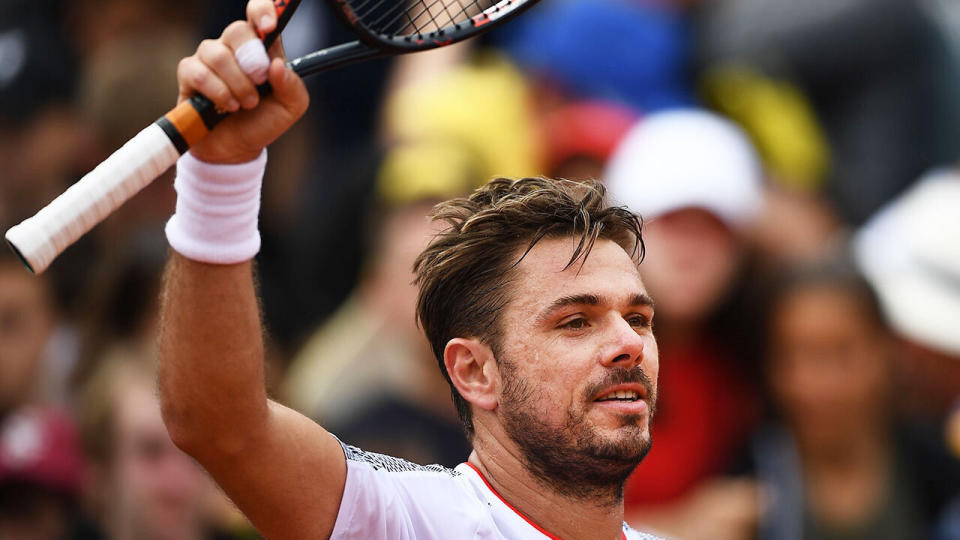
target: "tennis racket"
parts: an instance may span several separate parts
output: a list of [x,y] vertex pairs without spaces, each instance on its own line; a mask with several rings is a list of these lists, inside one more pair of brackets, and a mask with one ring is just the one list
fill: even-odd
[[[138,134],[35,215],[8,230],[5,239],[30,271],[37,274],[43,272],[59,254],[126,201],[173,165],[181,155],[205,136],[226,114],[219,112],[210,100],[201,95],[195,95],[168,112]],[[333,12],[356,35],[357,40],[317,51],[293,60],[287,64],[299,75],[304,76],[368,59],[415,52],[446,46],[476,36],[509,20],[534,4],[539,0],[325,0]],[[299,0],[273,0],[278,17],[276,30],[262,37],[266,48],[273,43],[299,4]],[[260,92],[270,91],[265,85]]]

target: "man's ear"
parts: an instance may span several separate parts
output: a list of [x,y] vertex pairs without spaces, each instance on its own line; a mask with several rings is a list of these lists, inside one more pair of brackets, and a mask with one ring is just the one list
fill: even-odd
[[493,353],[489,346],[474,338],[454,338],[449,341],[444,350],[444,362],[449,376],[453,384],[461,396],[470,403],[482,409],[494,410],[498,402],[500,383],[499,373]]

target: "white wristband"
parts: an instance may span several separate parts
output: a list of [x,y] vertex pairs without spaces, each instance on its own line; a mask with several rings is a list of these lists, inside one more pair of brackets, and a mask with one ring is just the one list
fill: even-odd
[[252,259],[259,250],[261,241],[258,226],[258,218],[262,180],[268,156],[265,149],[257,159],[243,164],[229,165],[212,164],[200,161],[187,152],[177,161],[177,175],[174,186],[178,194],[175,213],[166,225],[166,236],[171,247],[185,257],[202,262],[217,264],[233,264]]

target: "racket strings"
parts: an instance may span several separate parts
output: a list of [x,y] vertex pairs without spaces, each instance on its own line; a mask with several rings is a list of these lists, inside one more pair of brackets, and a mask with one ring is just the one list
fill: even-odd
[[[483,11],[484,7],[476,0],[469,0],[465,6],[460,0],[455,0],[458,9],[456,14],[451,15],[447,7],[454,3],[446,0],[434,0],[429,4],[425,4],[424,0],[418,2],[424,7],[417,14],[411,17],[417,21],[423,21],[416,24],[412,32],[419,34],[441,30],[448,27],[455,26],[467,21],[470,17]],[[438,11],[434,9],[437,4],[441,4],[442,10],[447,16],[446,20],[438,19],[436,15]]]
[[493,0],[359,0],[351,7],[358,20],[372,32],[395,37],[416,35],[421,36],[426,33],[437,32],[450,27],[456,27],[494,4]]
[[[435,5],[444,0],[434,0],[429,6],[422,0],[418,0],[405,7],[405,0],[396,2],[376,19],[367,23],[361,16],[360,20],[366,24],[371,30],[383,34],[399,36],[423,33],[423,29],[436,21],[431,14],[430,19],[421,25],[416,22]],[[419,5],[423,5],[423,9],[415,15],[411,15],[411,11]],[[392,15],[391,19],[384,24],[384,20]],[[401,20],[405,16],[408,22],[402,23]],[[382,0],[376,4],[381,5],[386,3]],[[438,25],[436,29],[444,28]],[[369,10],[368,14],[376,9]]]

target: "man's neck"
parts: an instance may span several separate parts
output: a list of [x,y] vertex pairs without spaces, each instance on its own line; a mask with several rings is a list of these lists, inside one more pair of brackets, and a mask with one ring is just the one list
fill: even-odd
[[615,505],[599,504],[594,500],[585,500],[568,496],[552,489],[528,470],[518,451],[504,447],[495,439],[485,444],[475,439],[475,448],[468,461],[484,478],[493,490],[506,502],[530,521],[554,536],[568,540],[592,540],[601,539],[618,540],[622,539],[623,505],[622,500]]

